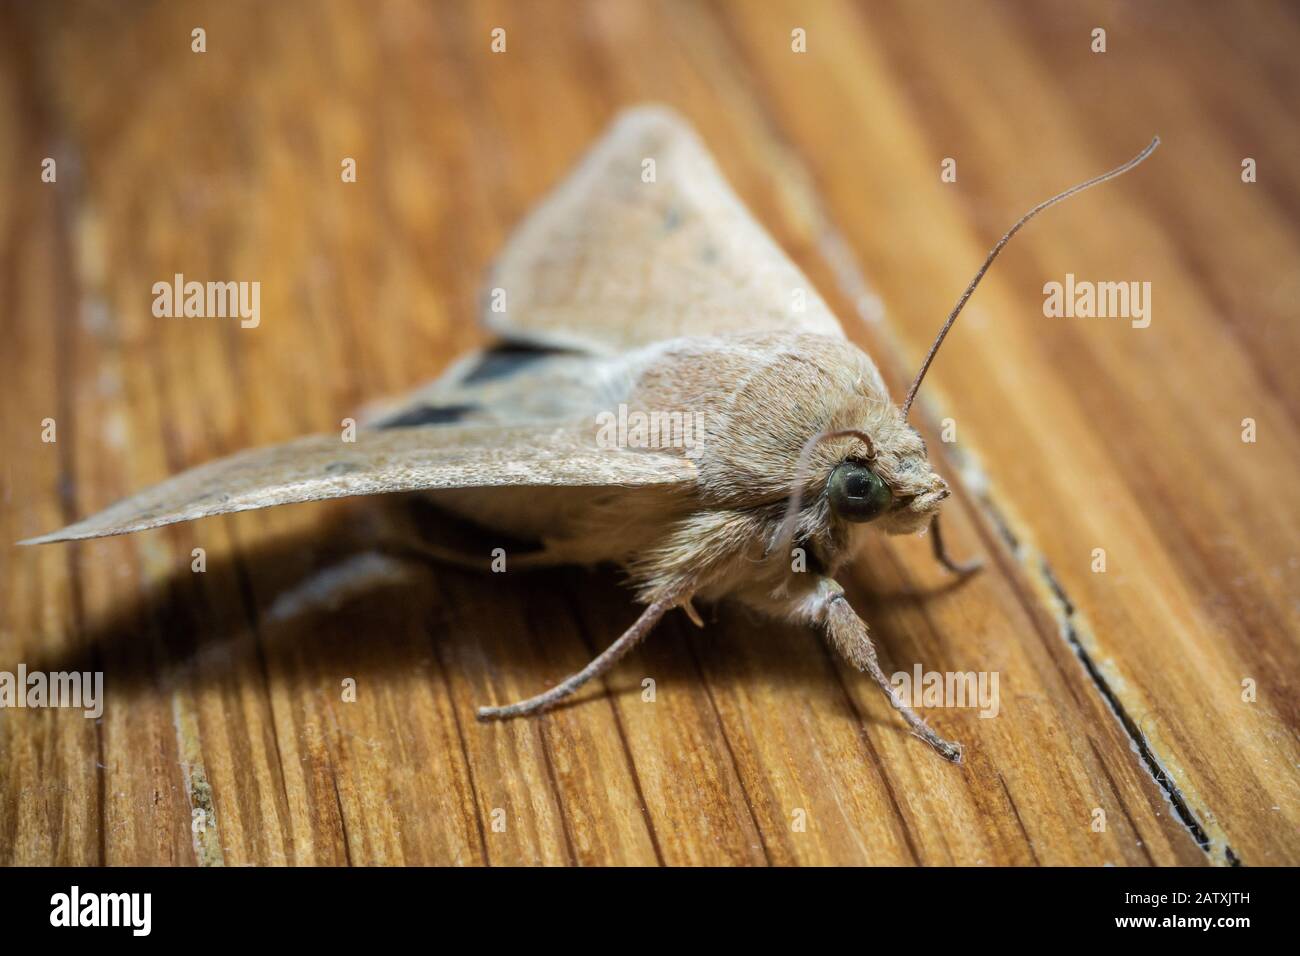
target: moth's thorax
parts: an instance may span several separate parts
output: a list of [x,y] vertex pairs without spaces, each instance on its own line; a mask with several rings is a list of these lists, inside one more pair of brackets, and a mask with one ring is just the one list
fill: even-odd
[[844,338],[803,334],[755,333],[670,341],[645,352],[630,400],[631,405],[693,414],[703,425],[703,440],[685,452],[699,467],[701,491],[707,504],[755,504],[785,497],[801,449],[810,434],[829,427],[863,427],[870,431],[891,407],[878,371],[867,356]]
[[785,500],[790,493],[800,455],[809,438],[823,431],[856,430],[872,437],[872,450],[853,438],[832,439],[816,447],[810,462],[807,488],[822,489],[834,467],[848,458],[871,459],[873,469],[890,485],[898,506],[873,525],[891,533],[907,533],[921,527],[947,492],[943,481],[930,470],[921,438],[903,419],[872,360],[852,343],[841,337],[766,332],[671,341],[637,354],[630,405],[691,415],[702,424],[702,440],[680,451],[698,465],[700,502],[707,507],[756,507]]

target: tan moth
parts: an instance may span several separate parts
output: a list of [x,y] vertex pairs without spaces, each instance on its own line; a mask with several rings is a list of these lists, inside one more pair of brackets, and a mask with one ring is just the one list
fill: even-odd
[[[924,442],[906,418],[917,389],[952,322],[1003,245],[1034,214],[1069,195],[1118,175],[1147,158],[1158,139],[1130,162],[1036,206],[999,241],[950,314],[900,407],[893,404],[874,362],[848,339],[822,299],[733,194],[699,139],[677,115],[661,107],[641,107],[622,114],[569,177],[518,227],[489,276],[481,316],[503,343],[460,360],[440,378],[371,420],[349,443],[329,434],[243,452],[180,474],[73,525],[23,543],[33,544],[120,534],[218,514],[345,496],[417,492],[450,519],[534,543],[529,551],[509,554],[510,566],[613,563],[623,568],[645,609],[633,625],[581,671],[532,699],[479,711],[486,720],[540,712],[614,666],[675,606],[701,624],[693,602],[738,601],[767,615],[820,627],[840,654],[875,680],[915,733],[948,759],[960,761],[961,747],[938,736],[898,695],[880,667],[865,624],[851,608],[834,576],[852,562],[871,529],[902,535],[930,528],[936,558],[955,573],[969,571],[946,556],[937,517],[950,489],[929,465]],[[486,551],[460,550],[411,536],[402,545],[447,560],[484,568]],[[642,175],[652,158],[656,175]]]

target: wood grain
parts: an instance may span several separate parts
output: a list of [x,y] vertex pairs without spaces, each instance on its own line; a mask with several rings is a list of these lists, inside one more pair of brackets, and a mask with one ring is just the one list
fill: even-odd
[[[364,403],[428,380],[483,335],[473,321],[476,282],[514,223],[568,168],[619,107],[653,98],[689,116],[742,197],[811,278],[900,393],[938,324],[995,237],[1032,202],[1129,157],[1157,131],[1166,143],[1148,166],[1036,221],[998,263],[937,360],[917,408],[935,460],[958,488],[946,520],[955,551],[986,557],[981,576],[954,587],[919,540],[880,540],[846,583],[890,670],[997,671],[1002,711],[929,710],[939,731],[968,744],[968,763],[952,768],[910,737],[877,691],[811,634],[719,608],[704,632],[672,617],[602,685],[537,721],[479,725],[474,707],[529,695],[583,664],[636,616],[611,571],[495,575],[381,562],[365,588],[293,613],[283,596],[320,571],[365,554],[379,513],[374,502],[317,503],[203,520],[122,538],[0,552],[0,667],[104,670],[108,699],[100,722],[63,710],[0,711],[0,862],[11,864],[1293,864],[1299,862],[1296,715],[1297,324],[1296,44],[1300,22],[1285,4],[635,3],[65,3],[0,10],[0,305],[3,309],[3,542],[51,530],[172,473],[240,448],[335,429]],[[150,288],[174,275],[261,281],[263,323],[154,318]],[[1042,285],[1065,276],[1153,283],[1153,323],[1043,317]],[[1108,28],[1108,53],[1088,50],[1095,25]],[[489,52],[494,26],[507,28],[507,54]],[[1244,156],[1258,159],[1259,183],[1240,181]],[[45,156],[58,160],[58,183],[39,182]],[[357,183],[339,181],[342,158],[357,159]],[[944,157],[957,159],[957,183],[939,181]],[[190,52],[193,27],[207,30],[207,53]],[[793,28],[807,30],[808,53],[791,52]],[[44,418],[57,420],[57,442],[40,441]],[[1245,417],[1257,420],[1258,441],[1240,441]]]

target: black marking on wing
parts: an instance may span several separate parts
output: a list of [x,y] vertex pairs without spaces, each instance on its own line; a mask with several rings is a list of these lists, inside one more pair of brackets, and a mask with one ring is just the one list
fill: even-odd
[[381,429],[404,428],[431,425],[454,424],[460,422],[467,416],[478,410],[480,406],[469,404],[456,404],[458,405],[437,406],[423,405],[410,408],[377,422],[374,427]]
[[535,347],[516,343],[503,343],[485,351],[480,359],[460,380],[461,384],[473,384],[510,377],[525,369],[552,356],[565,353],[560,350]]

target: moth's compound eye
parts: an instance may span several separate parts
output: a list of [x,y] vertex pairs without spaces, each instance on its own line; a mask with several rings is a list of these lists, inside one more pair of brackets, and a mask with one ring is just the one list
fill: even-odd
[[837,516],[852,522],[868,522],[884,513],[891,506],[893,495],[887,484],[866,466],[855,462],[847,461],[837,466],[831,474],[829,485],[830,504]]

